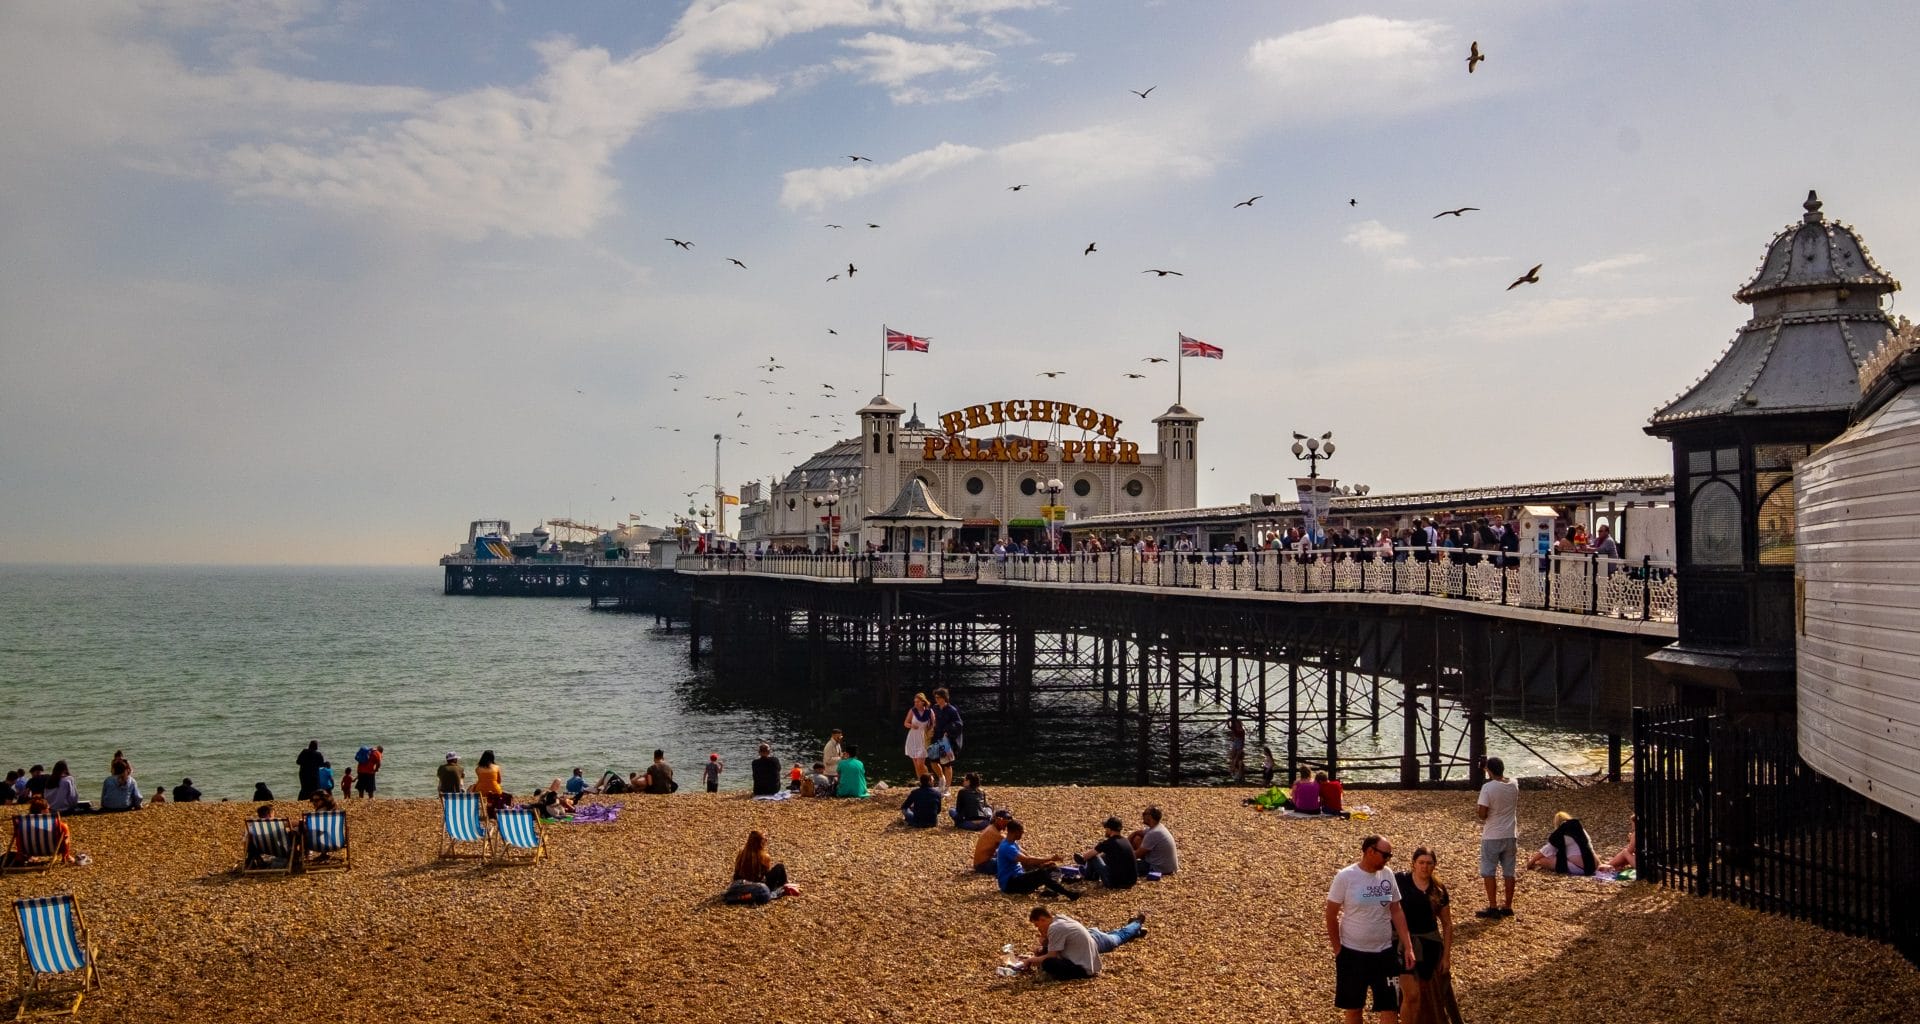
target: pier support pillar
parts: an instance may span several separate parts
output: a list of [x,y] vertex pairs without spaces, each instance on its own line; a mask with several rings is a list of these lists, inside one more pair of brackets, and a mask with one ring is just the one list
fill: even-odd
[[1607,765],[1607,782],[1620,782],[1622,774],[1622,754],[1623,738],[1621,734],[1616,732],[1610,732],[1607,737],[1608,752]]
[[1287,775],[1282,785],[1290,786],[1293,779],[1297,777],[1299,769],[1299,739],[1300,719],[1298,714],[1299,668],[1296,654],[1287,664]]
[[1153,659],[1150,647],[1143,633],[1138,642],[1138,690],[1137,781],[1139,785],[1147,785],[1150,779],[1150,740],[1151,714],[1150,691]]
[[1168,745],[1169,767],[1169,784],[1178,785],[1181,780],[1180,721],[1181,695],[1180,660],[1178,651],[1169,649],[1166,654],[1168,666],[1169,698],[1169,726]]
[[1344,673],[1339,673],[1334,670],[1322,668],[1329,693],[1328,710],[1326,760],[1325,769],[1330,777],[1336,777],[1339,754],[1338,744],[1340,720],[1344,718],[1342,706],[1345,702]]
[[1401,759],[1400,784],[1403,788],[1417,788],[1419,783],[1419,766],[1418,757],[1420,705],[1416,683],[1410,679],[1402,679],[1402,691],[1403,747]]

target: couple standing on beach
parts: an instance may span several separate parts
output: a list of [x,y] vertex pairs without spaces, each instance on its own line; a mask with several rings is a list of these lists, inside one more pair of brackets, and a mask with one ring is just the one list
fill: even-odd
[[940,792],[943,796],[951,789],[954,761],[963,741],[963,720],[958,708],[951,704],[946,688],[938,688],[933,691],[931,703],[925,693],[916,693],[903,722],[907,734],[904,753],[912,761],[915,779],[932,774],[938,782]]

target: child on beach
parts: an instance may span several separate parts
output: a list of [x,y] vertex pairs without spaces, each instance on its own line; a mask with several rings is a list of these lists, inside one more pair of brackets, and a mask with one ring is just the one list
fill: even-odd
[[723,765],[717,752],[711,752],[707,763],[704,768],[704,779],[706,791],[715,794],[718,790],[719,777],[723,769]]
[[331,794],[335,787],[335,777],[329,761],[323,760],[318,771],[318,789]]
[[345,770],[340,780],[341,793],[340,798],[344,800],[351,799],[354,793],[355,779],[353,768],[350,764]]
[[794,762],[789,773],[789,790],[799,792],[802,788],[805,775],[799,762]]

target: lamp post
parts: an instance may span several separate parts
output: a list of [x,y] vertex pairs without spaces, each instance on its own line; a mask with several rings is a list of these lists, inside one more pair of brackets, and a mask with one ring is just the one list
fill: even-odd
[[837,541],[838,525],[837,506],[842,499],[839,492],[840,482],[836,474],[830,474],[827,483],[829,489],[827,493],[813,496],[811,500],[816,509],[821,510],[828,526],[829,538],[829,553],[837,553],[838,549]]
[[1309,478],[1318,478],[1317,464],[1320,460],[1333,458],[1335,446],[1331,439],[1331,431],[1315,438],[1295,432],[1293,437],[1295,441],[1291,448],[1296,459],[1309,462]]
[[1042,485],[1042,489],[1048,494],[1048,504],[1046,515],[1050,553],[1057,553],[1058,549],[1055,527],[1055,519],[1058,495],[1064,490],[1064,484],[1059,478],[1050,478]]

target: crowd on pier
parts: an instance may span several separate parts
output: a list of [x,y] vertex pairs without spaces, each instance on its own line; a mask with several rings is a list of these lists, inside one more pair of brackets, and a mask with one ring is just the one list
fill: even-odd
[[[1118,816],[1109,816],[1079,842],[1062,837],[1048,853],[1011,807],[994,805],[978,773],[965,773],[954,789],[955,766],[964,747],[965,720],[944,688],[916,695],[901,724],[915,780],[900,802],[897,827],[967,832],[967,865],[1009,897],[1050,896],[1072,904],[1092,889],[1117,890],[1178,879],[1182,868],[1179,843],[1160,807],[1146,806],[1131,831]],[[1324,925],[1333,967],[1333,1002],[1354,1023],[1366,1007],[1413,1021],[1459,1019],[1450,983],[1454,944],[1453,893],[1438,875],[1439,857],[1429,845],[1413,848],[1406,871],[1389,871],[1396,847],[1384,834],[1362,837],[1355,860],[1333,875],[1326,895]],[[1580,820],[1561,812],[1541,847],[1520,859],[1517,782],[1506,777],[1500,757],[1491,757],[1474,808],[1482,829],[1478,869],[1486,902],[1473,916],[1489,923],[1513,916],[1518,871],[1523,868],[1571,875],[1629,878],[1636,862],[1634,842],[1602,861]],[[14,866],[28,848],[26,829],[54,826],[57,861],[76,861],[66,816],[121,812],[204,799],[190,779],[145,797],[124,752],[114,752],[97,801],[83,800],[67,761],[8,772],[0,802],[27,805],[12,821],[12,843],[0,867]],[[495,752],[486,750],[469,770],[457,752],[448,751],[435,767],[436,788],[443,794],[475,793],[491,817],[508,808],[526,808],[549,821],[584,815],[597,795],[674,793],[681,788],[663,750],[655,750],[647,770],[589,778],[581,767],[516,799]],[[1038,941],[1030,953],[1015,954],[1011,944],[997,970],[1006,975],[1034,972],[1062,980],[1093,978],[1102,972],[1102,957],[1146,934],[1146,913],[1138,912],[1111,930],[1094,927],[1044,902],[1026,913]],[[752,798],[775,801],[808,798],[869,799],[889,792],[885,783],[873,783],[859,746],[835,728],[811,764],[784,762],[763,742],[749,765]],[[386,750],[377,744],[361,747],[341,773],[313,740],[295,756],[299,799],[316,812],[332,812],[344,801],[376,798]],[[754,830],[733,858],[723,902],[761,905],[801,891],[761,831]],[[1303,772],[1287,791],[1276,789],[1246,802],[1293,817],[1346,817],[1342,782],[1322,772]],[[716,750],[701,763],[701,789],[716,793],[726,765]],[[263,780],[252,793],[262,819],[272,818],[274,794]],[[1265,781],[1272,783],[1272,755],[1263,748]],[[1244,732],[1232,753],[1238,778]]]

